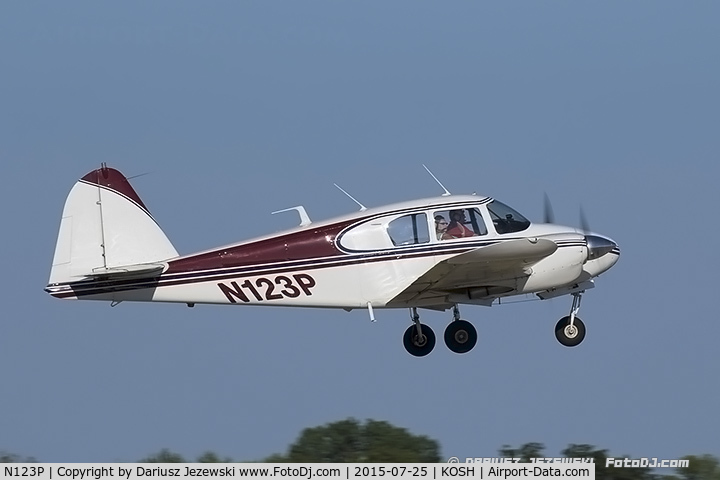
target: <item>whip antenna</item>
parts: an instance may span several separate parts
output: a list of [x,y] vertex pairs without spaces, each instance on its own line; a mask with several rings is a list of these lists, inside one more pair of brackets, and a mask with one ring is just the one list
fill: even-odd
[[451,194],[445,187],[437,178],[428,168],[427,166],[423,164],[423,166],[426,170],[431,176],[440,186],[444,191],[445,192],[441,195],[444,196],[450,196]]
[[367,208],[352,196],[342,188],[338,185],[334,183],[335,188],[336,187],[358,205],[360,206],[360,211],[364,211],[368,209]]

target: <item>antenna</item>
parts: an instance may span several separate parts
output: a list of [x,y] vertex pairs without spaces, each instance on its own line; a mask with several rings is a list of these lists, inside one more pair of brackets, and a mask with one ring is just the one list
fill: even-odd
[[150,171],[148,172],[147,172],[139,174],[133,176],[127,177],[128,180],[141,177],[147,175],[153,174],[156,172],[154,171]]
[[444,191],[445,192],[441,195],[444,196],[450,196],[451,194],[445,187],[437,178],[428,168],[427,166],[423,164],[423,166],[426,170],[432,177],[440,186]]
[[273,212],[271,214],[281,213],[294,210],[297,211],[300,217],[301,221],[300,225],[301,227],[309,225],[312,223],[304,207],[302,206],[293,207]]
[[336,187],[347,196],[357,204],[360,206],[360,211],[364,211],[368,209],[367,208],[352,196],[338,185],[334,183],[335,188]]

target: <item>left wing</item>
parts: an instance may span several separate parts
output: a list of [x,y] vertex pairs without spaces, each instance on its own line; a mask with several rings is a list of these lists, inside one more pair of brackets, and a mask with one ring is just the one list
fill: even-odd
[[452,305],[447,299],[449,294],[458,293],[475,292],[476,300],[486,296],[491,304],[494,296],[514,290],[518,280],[530,275],[529,267],[555,252],[559,246],[551,240],[538,238],[525,238],[501,242],[459,254],[442,261],[425,273],[389,302],[388,306],[396,307],[413,305],[432,308],[445,309]]

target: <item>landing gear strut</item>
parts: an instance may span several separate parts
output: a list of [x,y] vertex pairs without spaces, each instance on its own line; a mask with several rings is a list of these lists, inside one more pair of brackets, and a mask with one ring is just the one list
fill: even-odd
[[583,292],[573,293],[573,302],[569,316],[564,317],[556,324],[555,331],[556,338],[562,345],[570,347],[579,345],[585,337],[586,332],[585,325],[577,315],[580,307]]
[[417,308],[413,307],[411,310],[411,318],[414,324],[409,327],[405,332],[403,338],[403,342],[406,349],[410,354],[418,357],[425,356],[433,350],[436,342],[436,338],[432,329],[429,326],[420,324],[419,314],[417,312]]
[[446,328],[444,334],[444,339],[447,347],[452,351],[456,353],[467,353],[474,347],[477,341],[477,331],[470,322],[460,319],[460,314],[457,305],[453,305],[453,321]]

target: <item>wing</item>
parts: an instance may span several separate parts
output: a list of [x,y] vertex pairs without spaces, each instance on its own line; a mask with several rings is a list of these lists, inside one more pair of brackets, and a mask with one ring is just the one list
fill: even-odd
[[453,304],[447,300],[450,294],[463,294],[477,303],[490,304],[499,295],[514,291],[519,279],[529,277],[531,266],[556,251],[558,247],[556,243],[547,239],[526,239],[510,240],[479,248],[453,256],[440,262],[420,277],[389,302],[387,306],[422,306],[428,308],[445,309]]

